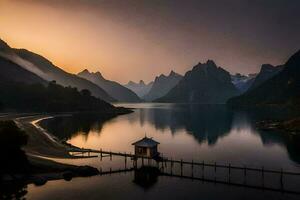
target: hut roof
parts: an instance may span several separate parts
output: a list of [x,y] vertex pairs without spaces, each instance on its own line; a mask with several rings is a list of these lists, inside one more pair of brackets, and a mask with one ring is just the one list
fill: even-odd
[[151,147],[149,148],[156,146],[157,144],[161,144],[160,143],[152,139],[153,138],[144,137],[144,138],[140,140],[133,143],[131,144],[133,145],[141,147]]

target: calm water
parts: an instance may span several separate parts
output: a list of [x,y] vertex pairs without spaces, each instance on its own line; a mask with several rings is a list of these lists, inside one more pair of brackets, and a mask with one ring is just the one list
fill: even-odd
[[[289,171],[300,171],[300,155],[299,146],[294,139],[279,132],[264,132],[256,129],[255,123],[257,119],[269,117],[284,117],[279,113],[251,112],[232,111],[223,106],[159,104],[123,104],[122,106],[136,108],[134,113],[110,119],[106,119],[90,116],[65,117],[50,119],[42,122],[43,126],[62,139],[67,139],[69,143],[80,147],[125,152],[133,152],[132,143],[146,135],[160,142],[159,151],[165,156],[179,159],[220,163],[225,164],[244,165],[277,169],[282,168]],[[263,199],[267,198],[282,199],[298,199],[298,196],[235,187],[168,177],[155,177],[148,188],[136,182],[134,172],[87,178],[75,178],[70,182],[62,181],[52,181],[43,186],[38,187],[33,185],[27,186],[26,198],[31,199],[134,199],[140,198],[147,199],[157,198],[162,199],[174,198],[179,199],[194,199],[198,197],[209,199],[231,198],[236,199]],[[112,162],[106,157],[101,162],[99,158],[86,159],[66,160],[59,161],[75,164],[89,164],[103,170],[111,168],[118,169],[124,166],[124,158],[114,158]],[[271,182],[279,181],[275,177]]]

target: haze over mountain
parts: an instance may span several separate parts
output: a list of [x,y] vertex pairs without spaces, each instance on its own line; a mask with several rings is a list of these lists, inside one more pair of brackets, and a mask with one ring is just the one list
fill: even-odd
[[40,70],[40,69],[30,62],[18,56],[16,53],[7,43],[0,39],[0,57],[1,57],[23,68],[24,69],[33,73],[45,80],[47,80],[49,81],[50,79],[45,73]]
[[153,81],[152,81],[147,84],[142,80],[140,80],[139,83],[136,83],[132,81],[130,81],[126,84],[123,86],[131,90],[137,94],[140,98],[142,98],[149,92],[152,87],[153,83]]
[[148,101],[153,101],[151,100],[157,99],[164,96],[165,95],[176,85],[178,84],[182,77],[181,75],[176,73],[173,71],[172,70],[168,76],[166,76],[163,74],[159,76],[156,77],[152,86],[150,90],[143,98]]
[[0,56],[0,83],[2,84],[9,81],[10,82],[11,81],[18,82],[22,84],[26,83],[27,84],[40,83],[45,85],[48,83],[45,80],[33,73],[27,70],[11,61],[7,59]]
[[95,72],[97,73],[90,72],[86,69],[81,72],[77,74],[78,76],[86,79],[94,83],[105,90],[109,95],[121,102],[140,102],[141,100],[134,92],[118,83],[114,81],[106,80],[102,75],[100,72]]
[[51,78],[45,72],[46,70],[36,67],[36,65],[18,56],[15,52],[15,50],[10,48],[5,42],[0,40],[0,109],[3,110],[27,112],[53,112],[88,111],[99,112],[110,114],[121,112],[129,112],[126,110],[116,108],[110,104],[98,98],[91,96],[91,92],[86,89],[80,91],[76,88],[70,87],[64,87],[52,81],[48,82],[47,78]]
[[243,93],[249,89],[253,83],[257,74],[241,75],[243,74],[237,73],[235,75],[231,75],[231,78],[232,82],[235,86],[240,92],[241,93]]
[[16,54],[22,58],[29,61],[35,65],[40,70],[44,73],[45,73],[48,78],[48,80],[54,80],[59,84],[63,85],[64,86],[70,86],[78,88],[79,90],[86,89],[90,90],[92,94],[93,95],[102,99],[106,101],[115,101],[115,99],[108,95],[103,89],[91,82],[85,79],[79,77],[73,74],[68,73],[56,66],[50,61],[43,57],[39,55],[29,51],[25,49],[15,49]]
[[[3,86],[3,84],[7,84],[9,82],[16,82],[22,84],[29,84],[40,83],[46,85],[48,82],[36,74],[28,70],[29,67],[31,67],[29,62],[27,62],[18,57],[14,52],[5,42],[0,39],[0,82]],[[38,70],[33,68],[35,66],[32,65],[32,71],[36,71]],[[24,66],[23,67],[18,64],[24,64]]]
[[[260,85],[248,91],[244,94],[240,96],[232,98],[228,102],[229,105],[233,107],[242,107],[265,106],[287,106],[300,108],[300,49],[284,64],[283,69],[276,74],[272,77],[264,82]],[[267,68],[269,69],[269,65]]]
[[212,60],[208,60],[206,63],[202,64],[200,63],[193,67],[193,69],[187,72],[184,76],[175,87],[168,92],[165,96],[156,100],[156,101],[161,102],[170,102],[191,103],[214,104],[222,104],[226,102],[229,98],[234,96],[238,94],[238,91],[235,87],[231,81],[230,73],[216,65]]
[[87,80],[66,72],[54,65],[47,59],[39,55],[29,51],[25,49],[14,49],[10,47],[5,42],[0,39],[0,56],[11,62],[16,64],[26,70],[35,74],[46,81],[50,81],[55,80],[59,84],[66,86],[70,86],[78,88],[79,90],[86,89],[90,90],[93,95],[102,99],[106,101],[115,101],[115,99],[108,95],[103,89],[91,82]]

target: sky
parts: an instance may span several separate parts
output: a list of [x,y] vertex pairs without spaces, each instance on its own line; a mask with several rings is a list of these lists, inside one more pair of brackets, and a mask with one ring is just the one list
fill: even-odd
[[199,62],[205,62],[209,59],[214,60],[218,66],[222,67],[231,73],[240,73],[247,74],[259,71],[261,64],[268,63],[275,65],[282,64],[294,53],[300,49],[300,0],[294,0],[0,0],[0,38],[7,42],[10,46],[17,48],[25,48],[42,55],[50,60],[56,65],[71,73],[77,73],[86,68],[92,72],[100,71],[105,78],[125,83],[130,80],[137,81],[142,79],[147,82],[153,80],[155,76],[163,73],[168,74],[172,70],[183,74]]

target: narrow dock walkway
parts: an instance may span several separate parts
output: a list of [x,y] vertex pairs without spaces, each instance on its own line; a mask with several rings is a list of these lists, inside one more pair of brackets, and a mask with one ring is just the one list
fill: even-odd
[[[282,192],[297,194],[300,194],[300,190],[298,191],[294,191],[284,187],[287,180],[283,180],[285,176],[295,176],[300,178],[300,173],[298,172],[284,171],[283,169],[279,170],[265,169],[264,167],[258,168],[249,167],[245,166],[237,166],[229,164],[228,165],[213,163],[205,163],[205,161],[199,162],[179,160],[177,159],[169,159],[166,157],[161,157],[154,159],[149,157],[139,156],[130,153],[126,153],[99,150],[87,149],[70,149],[70,153],[73,155],[78,155],[82,157],[87,153],[87,157],[95,157],[96,154],[101,158],[109,157],[112,161],[113,156],[117,156],[124,157],[125,169],[114,171],[111,170],[106,172],[101,170],[100,175],[115,173],[118,173],[130,171],[137,169],[138,165],[138,159],[140,159],[142,165],[144,167],[146,159],[150,164],[152,159],[156,162],[156,166],[160,171],[160,176],[169,176],[188,179],[225,184],[243,187]],[[222,169],[226,169],[227,176],[227,180],[217,180],[215,175],[214,179],[210,179],[204,176],[204,172],[205,172],[207,168],[213,169],[213,172],[216,174],[218,170]],[[280,188],[274,188],[264,185],[266,174],[275,174],[279,175],[280,183]],[[256,172],[261,178],[261,183],[257,185],[250,185],[246,183],[246,179],[249,175],[251,171]],[[233,182],[231,179],[233,172],[238,170],[243,173],[242,177],[245,181],[243,183],[239,182]],[[194,176],[194,172],[196,169],[202,171],[202,177],[198,177]],[[128,158],[132,160],[133,164],[132,168],[127,168],[127,160]],[[190,166],[191,173],[188,175],[184,173],[185,166]],[[177,174],[173,173],[174,164],[178,167],[179,173]]]

